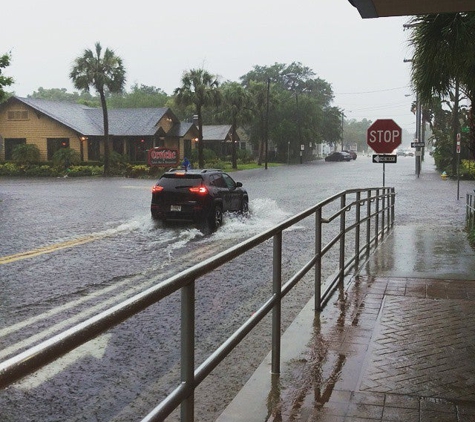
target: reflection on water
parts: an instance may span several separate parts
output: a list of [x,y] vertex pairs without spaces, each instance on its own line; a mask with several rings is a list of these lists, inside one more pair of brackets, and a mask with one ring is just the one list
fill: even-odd
[[[271,387],[267,401],[268,414],[265,420],[280,421],[300,421],[302,416],[302,409],[313,409],[314,415],[325,411],[325,406],[330,402],[338,384],[341,380],[342,371],[349,358],[355,353],[351,346],[352,327],[359,326],[361,312],[364,306],[363,300],[366,289],[362,289],[361,282],[357,279],[354,283],[351,297],[348,297],[343,285],[339,285],[333,300],[323,311],[314,315],[312,337],[303,356],[289,363],[289,367],[281,374],[273,374]],[[370,280],[365,287],[372,285]]]

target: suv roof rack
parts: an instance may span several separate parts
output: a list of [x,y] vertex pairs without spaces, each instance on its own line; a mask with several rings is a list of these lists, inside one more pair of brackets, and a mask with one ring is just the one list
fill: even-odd
[[211,168],[207,169],[191,169],[187,170],[182,168],[171,168],[167,170],[167,173],[172,173],[180,171],[182,171],[194,173],[198,173],[217,172],[222,172],[222,170],[220,169],[215,169]]

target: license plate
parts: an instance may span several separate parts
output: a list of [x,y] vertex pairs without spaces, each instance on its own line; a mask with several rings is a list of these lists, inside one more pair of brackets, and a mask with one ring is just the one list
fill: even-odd
[[170,207],[170,211],[181,212],[181,206],[179,205],[171,205]]

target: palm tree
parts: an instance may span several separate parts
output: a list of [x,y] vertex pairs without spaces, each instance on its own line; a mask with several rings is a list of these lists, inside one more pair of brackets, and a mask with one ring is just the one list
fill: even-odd
[[[409,43],[414,47],[414,54],[412,62],[412,82],[423,104],[430,107],[434,98],[444,99],[453,96],[454,100],[453,115],[453,154],[455,158],[456,134],[459,130],[459,116],[458,103],[460,98],[459,88],[465,93],[472,103],[475,99],[475,80],[472,72],[475,67],[475,17],[475,13],[456,13],[452,14],[422,15],[412,18],[409,26],[413,28]],[[452,159],[453,172],[455,173],[456,160]],[[475,136],[472,132],[471,139]]]
[[103,114],[104,138],[104,176],[110,176],[110,156],[109,133],[109,125],[106,98],[106,93],[118,93],[122,91],[126,82],[125,71],[121,58],[115,55],[114,51],[107,48],[102,56],[102,48],[100,43],[96,43],[94,53],[91,49],[86,49],[83,55],[75,59],[70,75],[75,87],[85,92],[89,92],[90,86],[94,88],[100,97]]
[[250,102],[251,100],[248,92],[243,86],[236,82],[230,82],[222,85],[223,107],[223,111],[220,115],[225,119],[231,121],[232,127],[232,168],[237,170],[237,156],[235,139],[236,137],[236,132],[238,125],[248,122],[252,116],[250,108]]
[[202,114],[203,108],[214,104],[218,106],[220,99],[219,84],[217,77],[202,69],[192,69],[182,75],[182,86],[174,90],[175,100],[178,106],[188,106],[193,105],[197,116],[199,133],[198,142],[198,154],[199,168],[204,168],[203,143],[203,129]]
[[254,132],[259,140],[258,143],[258,166],[262,165],[265,153],[265,142],[267,118],[267,102],[268,98],[267,89],[267,83],[250,80],[247,90],[248,89],[251,99],[252,106],[251,107],[254,112],[254,118],[256,122],[254,126]]

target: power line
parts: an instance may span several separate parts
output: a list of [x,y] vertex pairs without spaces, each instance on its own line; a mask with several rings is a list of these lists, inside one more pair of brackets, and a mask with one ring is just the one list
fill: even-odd
[[356,95],[367,94],[383,92],[398,90],[403,89],[407,89],[411,87],[407,85],[405,85],[405,86],[393,88],[378,90],[369,91],[359,92],[355,92],[339,93],[335,93],[335,95]]

